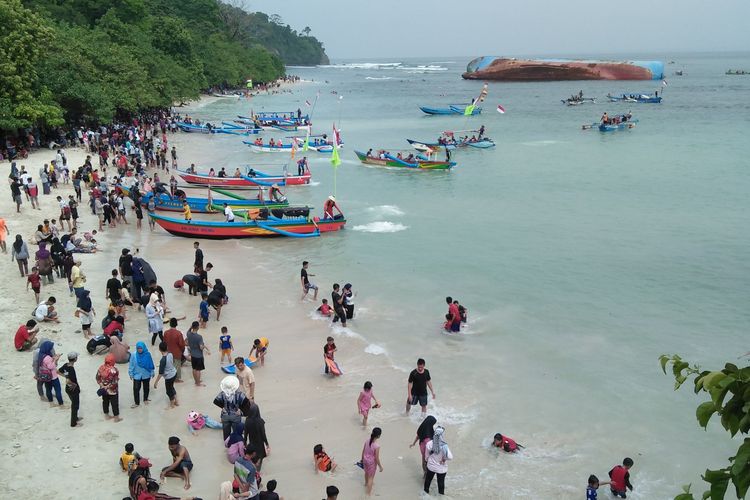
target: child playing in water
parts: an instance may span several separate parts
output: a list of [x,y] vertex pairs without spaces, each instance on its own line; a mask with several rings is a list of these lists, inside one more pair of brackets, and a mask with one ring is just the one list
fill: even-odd
[[221,353],[221,359],[222,364],[225,356],[227,357],[227,360],[230,364],[232,361],[232,357],[233,345],[231,341],[231,337],[228,333],[228,330],[226,326],[221,327],[221,334],[219,338],[219,349]]
[[125,447],[125,451],[121,455],[119,461],[122,471],[127,473],[129,475],[137,466],[137,461],[141,458],[139,454],[134,451],[134,445],[131,443],[126,443]]
[[327,472],[332,472],[336,470],[337,464],[329,457],[325,451],[322,444],[317,444],[314,448],[314,459],[316,474],[318,471]]
[[206,324],[209,318],[208,300],[208,296],[205,292],[201,294],[202,299],[200,303],[199,310],[199,319],[201,328],[206,328]]
[[322,299],[322,303],[317,310],[319,314],[323,316],[330,317],[333,313],[332,309],[328,303],[328,299]]
[[632,459],[627,457],[623,460],[622,465],[618,465],[612,468],[609,472],[611,493],[616,497],[626,498],[626,488],[632,491],[633,487],[629,480],[630,478],[629,470],[634,464]]
[[269,342],[266,337],[262,337],[259,339],[255,339],[251,348],[248,358],[252,358],[252,355],[255,350],[258,359],[260,363],[260,366],[264,366],[264,359],[268,348]]
[[611,483],[607,482],[600,483],[598,478],[594,475],[590,475],[588,480],[588,484],[586,492],[586,500],[597,500],[598,496],[597,488],[602,485],[606,485]]
[[[368,416],[371,408],[379,408],[380,404],[372,392],[372,383],[369,381],[365,381],[363,389],[358,398],[357,403],[358,411],[363,417],[363,421],[362,423],[363,427],[367,425]],[[375,405],[372,405],[372,400],[375,400]]]

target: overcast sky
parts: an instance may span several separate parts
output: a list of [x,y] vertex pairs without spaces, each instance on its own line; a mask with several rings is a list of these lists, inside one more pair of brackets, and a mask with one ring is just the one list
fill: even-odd
[[428,56],[433,57],[533,54],[652,53],[695,51],[750,51],[750,0],[629,0],[624,2],[583,0],[527,0],[523,1],[477,0],[466,2],[451,0],[245,0],[251,10],[280,15],[283,21],[299,31],[309,25],[313,35],[323,42],[331,59]]

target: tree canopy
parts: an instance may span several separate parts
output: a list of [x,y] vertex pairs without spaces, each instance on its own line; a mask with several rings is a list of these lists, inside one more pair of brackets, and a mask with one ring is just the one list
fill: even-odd
[[[726,363],[722,370],[702,370],[698,365],[691,365],[676,355],[670,357],[663,354],[660,358],[662,369],[666,372],[667,365],[671,365],[675,383],[675,390],[679,389],[689,378],[693,378],[695,394],[703,393],[710,398],[696,408],[696,417],[700,426],[706,428],[713,415],[719,415],[721,426],[733,437],[739,433],[745,437],[750,430],[750,367],[740,368],[732,363]],[[729,457],[729,465],[715,470],[707,469],[701,478],[711,486],[702,494],[702,499],[723,500],[731,483],[737,498],[745,498],[750,484],[750,438],[744,437],[734,457]],[[690,485],[686,485],[683,493],[676,496],[674,500],[694,500]]]
[[35,125],[54,126],[67,121],[109,121],[119,113],[131,113],[145,108],[170,106],[174,102],[197,97],[202,90],[214,86],[240,86],[247,78],[257,82],[272,81],[284,74],[284,64],[316,64],[325,58],[322,45],[305,31],[304,35],[271,22],[265,14],[253,13],[212,0],[3,0],[0,4],[0,24],[5,27],[0,36],[0,130],[14,130]]

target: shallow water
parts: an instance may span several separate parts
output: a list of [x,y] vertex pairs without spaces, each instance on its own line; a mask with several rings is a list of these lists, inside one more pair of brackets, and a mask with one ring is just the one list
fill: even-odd
[[[250,111],[303,109],[321,91],[313,116],[316,133],[330,133],[333,121],[339,122],[345,144],[336,178],[336,196],[349,221],[346,231],[311,241],[279,240],[240,242],[237,252],[251,252],[258,269],[274,270],[279,287],[298,287],[298,265],[305,258],[325,294],[333,281],[354,283],[358,315],[350,326],[365,341],[362,373],[387,361],[406,373],[418,357],[426,358],[439,397],[429,408],[449,429],[454,454],[450,482],[453,494],[498,498],[581,498],[589,473],[602,477],[626,455],[635,458],[633,498],[667,499],[690,481],[701,487],[699,475],[707,467],[721,465],[737,446],[712,424],[707,433],[698,428],[693,413],[699,401],[688,387],[674,394],[670,377],[662,375],[657,358],[661,353],[674,353],[712,368],[747,351],[749,263],[747,137],[750,77],[724,75],[725,69],[750,66],[749,55],[659,55],[675,62],[666,71],[684,70],[684,77],[667,75],[668,87],[656,82],[491,83],[483,114],[477,117],[426,117],[416,108],[466,101],[479,93],[481,82],[465,82],[459,76],[467,61],[437,62],[432,60],[345,62],[326,67],[289,70],[312,82],[294,87],[294,93],[243,101],[221,100],[196,111],[194,115],[219,122]],[[455,152],[458,167],[451,172],[407,172],[361,166],[351,150],[408,149],[404,138],[431,140],[442,131],[478,128],[483,123],[498,146],[493,150]],[[190,160],[207,167],[251,165],[262,170],[281,171],[267,164],[289,161],[286,154],[254,154],[234,136],[201,138]],[[291,202],[318,206],[333,189],[333,171],[327,157],[310,152],[315,185],[286,190]],[[603,112],[622,113],[631,110],[640,121],[634,130],[607,135],[581,129],[581,125],[597,121]],[[469,307],[470,323],[461,337],[439,334],[447,294]],[[605,103],[605,93],[652,92],[657,89],[665,96],[662,105]],[[500,430],[528,447],[518,456],[497,456],[488,447],[489,436]],[[580,89],[600,102],[569,108],[559,102]],[[494,112],[499,103],[507,114]]]

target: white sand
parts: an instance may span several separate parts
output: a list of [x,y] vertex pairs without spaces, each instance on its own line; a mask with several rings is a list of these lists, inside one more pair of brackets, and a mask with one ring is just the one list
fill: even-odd
[[[203,411],[218,420],[220,410],[211,404],[223,375],[219,368],[218,327],[228,325],[237,354],[246,354],[253,337],[269,336],[270,348],[265,368],[255,369],[257,397],[273,452],[263,464],[263,480],[277,479],[277,492],[287,499],[322,499],[326,485],[336,484],[341,491],[340,499],[364,498],[363,473],[354,465],[373,425],[382,426],[381,457],[385,471],[375,477],[375,495],[384,498],[420,498],[421,470],[417,448],[408,449],[418,423],[417,408],[410,419],[403,416],[407,374],[392,370],[383,357],[366,354],[361,340],[337,333],[338,360],[346,374],[334,380],[322,375],[322,347],[331,331],[328,322],[311,320],[309,313],[316,304],[299,302],[299,266],[304,257],[304,245],[290,245],[285,266],[271,270],[254,265],[253,241],[201,241],[207,262],[215,264],[210,279],[222,278],[232,301],[223,309],[221,323],[216,322],[214,313],[203,335],[212,352],[206,359],[205,388],[195,387],[190,381],[189,370],[182,369],[185,382],[176,386],[181,407],[168,411],[163,383],[151,394],[152,404],[130,410],[133,396],[126,365],[120,365],[120,402],[122,422],[104,421],[93,375],[104,357],[88,355],[64,278],[42,288],[42,296],[56,295],[62,323],[42,325],[40,336],[52,338],[60,355],[75,350],[82,354],[76,366],[82,391],[80,415],[84,417],[82,428],[69,428],[69,410],[53,408],[38,399],[31,369],[31,354],[14,352],[12,338],[18,326],[26,321],[35,305],[32,292],[25,293],[25,283],[8,255],[1,258],[0,306],[5,331],[4,362],[0,367],[3,391],[0,395],[0,498],[35,498],[39,497],[117,499],[127,496],[127,479],[116,464],[125,442],[133,442],[138,452],[152,460],[154,475],[171,461],[166,442],[169,435],[179,436],[195,461],[190,494],[209,499],[216,498],[220,482],[232,479],[232,466],[226,461],[220,430],[204,430],[194,437],[188,433],[184,419],[189,410]],[[172,289],[172,282],[192,270],[193,240],[171,236],[159,228],[151,234],[146,221],[141,232],[135,229],[134,213],[127,212],[131,225],[108,229],[98,236],[102,252],[81,257],[96,311],[95,328],[106,310],[105,285],[123,247],[140,248],[142,256],[152,264],[168,296],[168,304],[177,316],[189,316],[179,327],[184,330],[197,314],[198,299]],[[58,218],[55,196],[72,194],[72,185],[61,185],[51,196],[40,195],[42,211],[34,210],[24,201],[21,214],[16,214],[6,186],[0,200],[0,211],[10,227],[9,247],[18,232],[27,241],[44,218]],[[384,408],[371,411],[369,429],[362,428],[355,401],[365,380],[371,380]],[[124,339],[132,346],[141,339],[151,345],[144,314],[130,310]],[[312,447],[321,442],[340,467],[334,475],[314,473]],[[177,135],[170,145],[176,145],[183,163],[189,162],[189,149],[209,146],[211,138]],[[20,162],[33,174],[54,155],[45,149]],[[97,226],[84,194],[78,230],[91,230]],[[68,149],[69,166],[75,170],[86,157],[82,150]],[[181,479],[168,479],[162,491],[176,495],[183,494]],[[318,273],[316,280],[321,286],[321,297],[327,296],[332,278]],[[2,163],[0,173],[7,179],[9,163]],[[152,354],[158,363],[158,349],[152,348]]]

